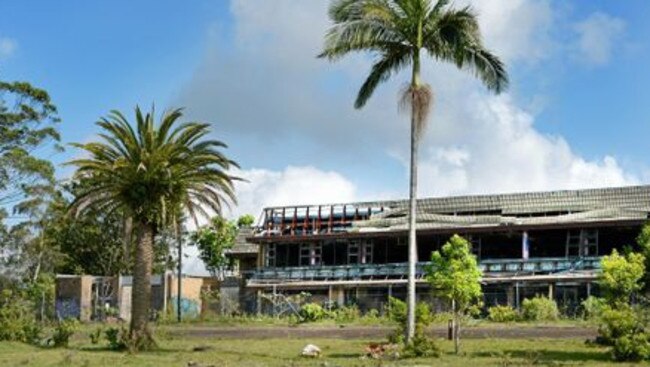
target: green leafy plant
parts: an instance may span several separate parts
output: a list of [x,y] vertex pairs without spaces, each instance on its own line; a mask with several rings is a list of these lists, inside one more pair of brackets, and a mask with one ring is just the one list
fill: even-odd
[[116,328],[112,326],[104,331],[106,339],[108,343],[108,348],[112,350],[124,350],[127,348],[127,344],[125,342],[124,337],[127,333],[125,329]]
[[319,304],[313,303],[307,303],[301,306],[300,312],[300,316],[304,322],[310,322],[319,321],[327,317],[327,311],[322,308]]
[[440,251],[434,251],[431,255],[431,262],[426,269],[426,278],[437,296],[450,301],[453,315],[453,323],[452,327],[455,353],[458,354],[460,349],[460,338],[461,322],[466,316],[474,311],[481,302],[482,295],[481,282],[482,273],[478,265],[476,257],[471,252],[471,247],[469,242],[461,236],[454,235],[442,247]]
[[587,320],[598,320],[602,315],[604,311],[606,305],[606,301],[602,298],[590,296],[581,302],[582,313],[582,317]]
[[559,310],[556,302],[548,298],[541,296],[537,296],[530,299],[524,299],[522,303],[522,318],[527,321],[553,321],[559,319]]
[[390,343],[397,344],[402,346],[402,355],[407,358],[412,357],[439,356],[439,350],[434,340],[425,335],[425,329],[434,319],[429,305],[423,302],[419,302],[416,306],[415,313],[415,333],[409,344],[405,341],[404,333],[407,323],[407,307],[406,303],[394,297],[390,297],[387,312],[389,319],[398,323],[400,326],[387,336]]
[[495,322],[512,322],[517,320],[518,314],[511,306],[503,305],[505,306],[499,305],[488,308],[488,320]]
[[638,361],[645,360],[650,358],[650,344],[649,335],[641,331],[640,333],[630,334],[622,336],[614,340],[614,344],[612,350],[612,357],[617,361]]
[[75,319],[67,319],[58,322],[55,327],[54,332],[48,343],[55,347],[67,347],[69,343],[69,339],[71,338],[78,328],[78,321]]
[[101,337],[103,333],[103,330],[100,326],[93,331],[89,333],[89,337],[91,342],[91,344],[95,345],[99,343],[101,339]]
[[402,356],[406,358],[427,357],[440,357],[441,351],[439,347],[433,339],[428,337],[422,332],[416,332],[411,342],[404,345],[404,347],[402,350]]
[[350,306],[346,306],[340,307],[332,311],[331,313],[336,322],[344,323],[347,322],[351,322],[357,320],[361,318],[361,313],[357,305],[352,305]]

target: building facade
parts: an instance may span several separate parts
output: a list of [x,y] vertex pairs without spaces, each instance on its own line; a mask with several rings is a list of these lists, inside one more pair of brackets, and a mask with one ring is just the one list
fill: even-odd
[[[553,298],[567,310],[575,309],[581,300],[597,291],[596,281],[602,256],[611,253],[612,249],[635,245],[635,239],[650,215],[650,186],[510,194],[418,199],[417,222],[418,263],[417,268],[418,296],[423,299],[431,296],[424,275],[424,268],[433,251],[437,250],[455,233],[469,240],[483,272],[482,282],[485,295],[485,305],[506,304],[518,307],[522,300],[540,294]],[[257,268],[247,274],[246,288],[259,294],[308,292],[324,301],[346,304],[354,303],[363,309],[380,309],[390,296],[405,298],[407,277],[407,224],[408,200],[398,200],[327,205],[320,205],[265,208],[257,227],[247,241],[258,245]]]

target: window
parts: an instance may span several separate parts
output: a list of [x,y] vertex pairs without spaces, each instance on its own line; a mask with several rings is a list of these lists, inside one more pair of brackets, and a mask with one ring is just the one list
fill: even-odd
[[266,247],[265,266],[268,267],[275,267],[276,261],[276,244],[268,244]]
[[582,229],[580,230],[570,230],[567,232],[566,253],[566,257],[572,257],[595,256],[598,254],[598,229]]
[[300,266],[317,266],[321,265],[322,261],[322,247],[321,243],[304,243],[300,245]]
[[369,264],[373,262],[373,243],[370,241],[351,241],[348,245],[348,264]]

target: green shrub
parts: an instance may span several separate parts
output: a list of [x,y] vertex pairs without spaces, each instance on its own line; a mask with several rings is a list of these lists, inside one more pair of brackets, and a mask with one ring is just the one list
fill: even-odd
[[128,331],[125,329],[123,329],[112,327],[105,330],[105,336],[108,343],[108,348],[112,350],[124,350],[128,347],[126,342],[128,335]]
[[403,355],[405,358],[426,357],[440,357],[440,349],[433,339],[426,336],[424,333],[419,332],[414,335],[411,343],[405,345],[403,349]]
[[522,303],[522,316],[524,320],[531,321],[553,321],[559,319],[559,311],[555,301],[544,297],[537,296],[531,299],[525,299]]
[[313,303],[307,303],[302,306],[300,310],[300,315],[304,322],[310,322],[319,321],[323,319],[327,316],[327,312],[319,304]]
[[54,332],[48,343],[55,347],[68,347],[70,337],[76,332],[78,325],[78,321],[75,319],[67,319],[57,323],[55,327]]
[[488,320],[495,322],[511,322],[516,321],[518,315],[516,311],[510,306],[504,306],[499,305],[488,308]]
[[632,307],[628,305],[622,306],[618,308],[613,308],[609,306],[605,306],[601,315],[601,324],[598,329],[599,335],[596,340],[597,344],[613,346],[617,339],[634,334],[642,325],[639,324],[636,313]]
[[[337,309],[331,312],[331,314],[336,321],[341,323],[354,321],[361,318],[361,314],[359,309],[355,304],[350,306],[344,306]],[[325,311],[326,316],[327,316],[327,312]]]
[[[407,306],[405,302],[393,297],[389,297],[388,314],[389,319],[398,323],[401,325],[406,325],[407,319]],[[416,324],[426,327],[434,321],[434,316],[428,304],[424,302],[419,302],[416,306],[415,314],[416,320]]]
[[103,333],[103,330],[100,326],[93,331],[89,333],[89,337],[91,342],[91,344],[95,345],[99,343],[100,340]]
[[598,297],[590,296],[581,302],[582,311],[582,315],[584,319],[589,320],[594,320],[599,319],[602,315],[606,304],[604,299]]
[[33,344],[39,344],[41,341],[42,328],[34,317],[34,304],[20,293],[6,289],[0,293],[0,340],[5,341],[18,341]]
[[614,344],[612,350],[612,356],[617,361],[641,361],[650,358],[650,347],[649,336],[645,333],[640,333],[622,336],[614,340]]

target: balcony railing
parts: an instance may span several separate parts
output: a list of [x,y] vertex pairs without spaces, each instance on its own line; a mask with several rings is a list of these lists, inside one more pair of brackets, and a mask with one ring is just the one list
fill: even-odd
[[[406,278],[408,271],[408,263],[391,263],[387,264],[369,264],[326,266],[312,266],[277,268],[265,268],[255,271],[252,276],[253,280],[262,282],[276,280],[288,281],[321,280],[354,280],[384,278],[391,279],[399,279]],[[519,273],[528,274],[544,274],[564,272],[576,270],[590,270],[599,269],[601,257],[585,257],[576,259],[566,258],[548,258],[484,260],[480,262],[479,266],[484,273],[491,274]],[[416,276],[420,278],[424,276],[425,268],[428,263],[422,262],[416,265]]]

